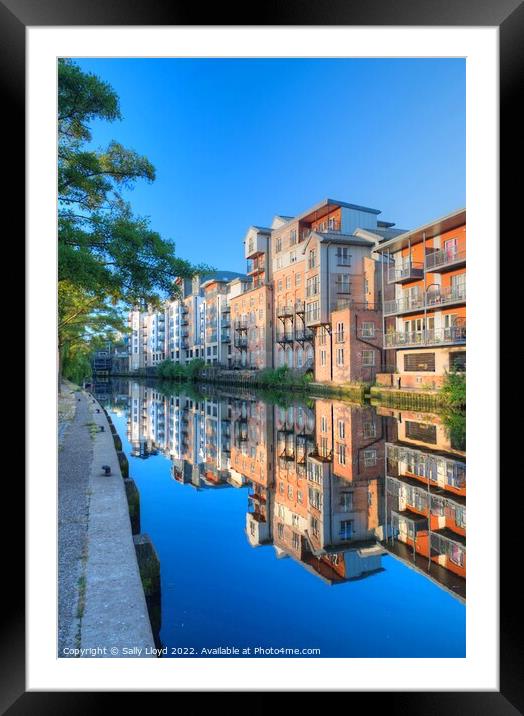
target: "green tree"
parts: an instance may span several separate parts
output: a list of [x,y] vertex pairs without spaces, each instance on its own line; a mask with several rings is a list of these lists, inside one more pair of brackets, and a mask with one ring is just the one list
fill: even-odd
[[[210,272],[209,266],[196,266],[175,255],[175,243],[165,239],[151,229],[147,218],[134,215],[130,205],[122,196],[122,190],[131,188],[137,180],[154,181],[156,172],[148,159],[114,141],[104,149],[93,149],[90,145],[92,137],[89,125],[93,120],[115,121],[121,119],[119,99],[112,87],[94,74],[84,72],[72,60],[62,59],[58,61],[58,263],[59,295],[59,353],[81,335],[87,335],[90,342],[97,328],[104,332],[116,319],[114,313],[140,303],[157,304],[166,295],[174,294],[174,278],[191,277],[200,272]],[[63,365],[64,356],[59,356],[59,365]]]

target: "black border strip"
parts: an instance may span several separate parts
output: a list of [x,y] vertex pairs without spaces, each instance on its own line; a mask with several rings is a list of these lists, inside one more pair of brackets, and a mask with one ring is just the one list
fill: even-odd
[[[522,203],[520,174],[523,170],[521,133],[523,122],[518,100],[522,101],[522,79],[524,75],[524,7],[519,0],[455,0],[451,2],[431,0],[307,0],[269,0],[256,6],[218,3],[204,10],[200,4],[158,0],[0,0],[0,87],[3,109],[0,115],[4,123],[4,176],[7,180],[4,196],[4,218],[13,218],[13,231],[8,235],[4,227],[5,247],[11,238],[23,245],[19,237],[24,223],[25,69],[25,27],[40,25],[298,25],[417,25],[500,26],[501,155],[501,238],[512,232],[515,244],[514,256],[520,259],[522,238],[520,208]],[[372,706],[409,714],[483,715],[524,713],[521,592],[518,586],[520,533],[517,496],[522,468],[510,470],[510,460],[518,451],[520,433],[518,420],[503,422],[500,436],[501,476],[508,474],[501,482],[501,526],[501,573],[500,692],[423,692],[365,693],[362,698],[374,700]],[[59,715],[100,710],[102,700],[120,708],[123,694],[95,693],[25,693],[24,558],[24,532],[19,528],[4,551],[4,593],[9,605],[1,614],[0,709],[11,716],[34,713]],[[18,510],[20,526],[24,519],[23,482],[11,471],[5,473],[10,511]],[[519,337],[514,318],[507,311],[500,314],[500,335]],[[501,369],[501,394],[515,392],[514,376]],[[512,285],[519,284],[519,276],[512,273],[505,282],[501,280],[502,298],[507,298]],[[143,695],[135,693],[132,697],[136,708]],[[486,540],[494,527],[488,525],[486,529]],[[260,706],[269,694],[260,694]],[[353,693],[350,699],[358,698],[361,694]]]

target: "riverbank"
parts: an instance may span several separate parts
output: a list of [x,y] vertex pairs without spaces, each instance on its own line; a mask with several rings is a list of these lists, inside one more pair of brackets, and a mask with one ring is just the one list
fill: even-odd
[[352,383],[340,384],[300,380],[293,381],[292,376],[280,382],[266,379],[263,371],[224,370],[208,367],[200,371],[196,379],[167,380],[159,376],[151,369],[145,372],[121,373],[115,376],[134,380],[151,379],[177,384],[214,384],[224,387],[234,387],[242,389],[302,394],[304,396],[337,398],[362,403],[369,401],[389,407],[434,411],[443,407],[442,391],[435,390],[400,389],[362,383]]
[[[58,657],[81,656],[118,657],[126,647],[135,646],[154,657],[155,646],[132,534],[127,497],[110,426],[102,408],[90,395],[66,383],[59,398],[59,447],[58,520],[59,524],[58,553],[59,568],[58,573],[59,611]],[[103,465],[111,467],[111,474],[106,476]]]

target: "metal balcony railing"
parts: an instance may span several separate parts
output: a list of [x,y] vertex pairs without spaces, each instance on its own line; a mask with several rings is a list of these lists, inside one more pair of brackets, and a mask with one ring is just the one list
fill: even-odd
[[289,332],[278,332],[276,337],[276,341],[279,343],[289,343],[294,341],[294,335],[292,331],[287,331]]
[[388,283],[398,283],[402,281],[415,281],[420,278],[423,278],[424,274],[424,264],[419,262],[411,261],[407,261],[401,265],[391,266],[388,270]]
[[396,300],[389,300],[384,302],[384,315],[392,315],[400,313],[406,313],[442,305],[448,305],[456,303],[461,303],[466,301],[466,285],[460,286],[450,286],[441,288],[437,290],[428,289],[425,295],[421,295],[414,297],[407,296]]
[[458,287],[451,286],[443,288],[436,292],[428,291],[426,295],[426,305],[432,307],[438,305],[447,305],[453,303],[458,303],[466,301],[466,286],[463,285]]
[[452,344],[466,344],[466,326],[457,326],[448,328],[428,330],[424,330],[413,332],[394,332],[385,334],[384,348],[394,348],[441,345]]
[[416,297],[406,297],[394,300],[388,300],[384,301],[384,315],[392,315],[398,313],[403,313],[416,310],[423,309],[425,305],[424,296],[418,296]]
[[437,272],[443,269],[461,264],[466,261],[466,251],[455,251],[442,249],[431,253],[426,254],[426,271]]
[[294,314],[294,309],[293,305],[287,305],[283,306],[277,307],[277,317],[279,318],[292,317]]

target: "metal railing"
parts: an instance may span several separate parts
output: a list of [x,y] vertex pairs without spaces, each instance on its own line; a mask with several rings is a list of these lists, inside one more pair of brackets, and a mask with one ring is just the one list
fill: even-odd
[[276,339],[277,342],[282,343],[286,343],[293,342],[294,340],[294,334],[291,330],[286,332],[277,332]]
[[426,270],[429,271],[442,268],[453,264],[465,262],[466,258],[466,251],[451,251],[443,249],[430,253],[426,254]]
[[389,267],[388,272],[388,283],[394,283],[403,280],[416,280],[423,277],[424,271],[424,265],[420,262],[414,262],[409,260],[401,264]]
[[399,313],[404,313],[421,310],[428,307],[432,308],[439,305],[448,305],[454,303],[466,302],[466,285],[457,287],[452,286],[441,288],[437,291],[428,290],[425,295],[420,295],[416,297],[405,297],[395,300],[389,300],[384,302],[384,315],[391,315]]
[[435,293],[428,291],[426,295],[426,306],[445,305],[452,303],[461,302],[466,300],[466,285],[456,287],[452,286],[446,287]]
[[410,332],[398,332],[386,333],[384,339],[384,348],[396,348],[416,346],[424,346],[453,344],[457,343],[462,344],[466,343],[466,326],[454,326],[456,327]]
[[291,305],[287,305],[283,306],[277,307],[277,317],[281,318],[286,317],[290,317],[294,315],[294,307]]

